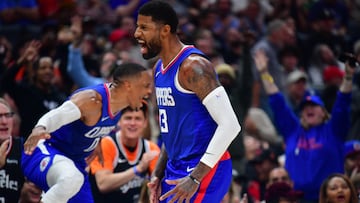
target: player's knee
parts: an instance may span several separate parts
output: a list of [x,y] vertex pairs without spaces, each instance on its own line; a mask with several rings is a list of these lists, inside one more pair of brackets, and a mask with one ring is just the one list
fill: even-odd
[[82,186],[84,182],[84,176],[80,171],[76,170],[72,170],[70,171],[66,171],[64,175],[59,177],[58,182],[59,187],[61,187],[61,191],[71,196],[75,194],[79,191]]

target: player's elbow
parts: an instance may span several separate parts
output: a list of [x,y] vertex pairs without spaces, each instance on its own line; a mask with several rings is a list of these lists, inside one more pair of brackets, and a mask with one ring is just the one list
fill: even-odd
[[235,138],[240,132],[241,131],[241,127],[237,119],[235,118],[233,119],[232,119],[226,122],[226,125],[225,123],[224,130],[225,128],[227,132],[227,136],[228,135],[230,140],[236,139]]

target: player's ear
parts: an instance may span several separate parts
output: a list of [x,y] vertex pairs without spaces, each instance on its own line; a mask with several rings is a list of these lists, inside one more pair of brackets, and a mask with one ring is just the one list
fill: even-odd
[[171,29],[170,25],[165,24],[165,25],[162,26],[161,33],[165,36],[170,34]]

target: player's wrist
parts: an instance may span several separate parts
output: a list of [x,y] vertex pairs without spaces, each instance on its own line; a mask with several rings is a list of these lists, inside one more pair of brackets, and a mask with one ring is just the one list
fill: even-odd
[[202,184],[200,183],[202,182],[190,174],[189,175],[188,177],[192,180],[192,181],[198,185]]

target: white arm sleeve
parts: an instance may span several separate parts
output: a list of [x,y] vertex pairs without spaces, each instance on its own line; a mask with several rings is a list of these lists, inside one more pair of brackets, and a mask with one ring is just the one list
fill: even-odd
[[64,102],[61,106],[48,112],[41,117],[36,125],[37,126],[41,126],[45,127],[46,131],[51,132],[49,133],[53,132],[58,129],[62,126],[66,124],[70,123],[76,120],[80,119],[81,115],[80,109],[70,100]]
[[221,86],[211,92],[204,98],[203,103],[212,117],[218,125],[218,126],[207,148],[206,152],[203,156],[200,161],[210,167],[214,167],[226,150],[233,140],[241,130],[241,127],[238,121],[229,99],[226,93],[224,88]]

